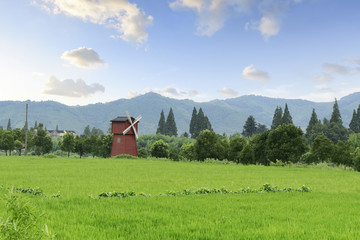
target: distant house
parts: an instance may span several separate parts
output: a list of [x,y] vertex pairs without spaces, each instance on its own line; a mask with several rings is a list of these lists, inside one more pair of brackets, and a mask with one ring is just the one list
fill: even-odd
[[75,131],[71,130],[48,130],[48,135],[52,138],[63,138],[63,136],[67,133],[72,133],[75,137],[78,136],[79,136]]

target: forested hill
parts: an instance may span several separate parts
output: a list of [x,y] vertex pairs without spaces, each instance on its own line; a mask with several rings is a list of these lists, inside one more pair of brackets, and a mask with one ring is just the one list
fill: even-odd
[[[208,117],[214,129],[217,133],[225,133],[230,134],[236,132],[241,132],[244,123],[249,115],[253,115],[256,121],[270,126],[276,106],[280,106],[284,109],[285,103],[287,103],[295,125],[306,128],[314,107],[319,119],[330,118],[332,112],[333,102],[319,103],[303,100],[270,98],[266,97],[250,95],[224,100],[216,100],[208,102],[199,103],[191,100],[178,100],[161,96],[155,93],[148,93],[131,99],[121,99],[106,103],[91,104],[84,106],[69,106],[52,101],[37,102],[29,101],[0,101],[0,126],[6,127],[10,117],[12,128],[24,126],[25,116],[25,104],[29,103],[29,126],[33,126],[35,121],[44,123],[47,129],[55,129],[57,124],[60,129],[73,130],[79,133],[82,133],[86,125],[94,126],[105,131],[109,128],[110,120],[118,116],[124,116],[127,109],[133,117],[137,117],[139,114],[143,116],[139,126],[139,130],[140,134],[144,134],[155,133],[160,115],[161,110],[164,109],[166,117],[171,106],[173,109],[178,130],[178,134],[189,131],[189,123],[194,105],[198,110],[200,106]],[[351,119],[353,110],[360,104],[360,93],[355,93],[339,99],[338,101],[344,125],[347,128]]]

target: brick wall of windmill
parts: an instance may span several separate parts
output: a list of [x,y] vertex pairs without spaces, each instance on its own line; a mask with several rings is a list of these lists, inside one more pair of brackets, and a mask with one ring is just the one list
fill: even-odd
[[[112,133],[114,134],[113,138],[111,154],[112,157],[115,156],[122,154],[127,154],[135,156],[138,156],[137,149],[135,133],[134,133],[133,129],[132,129],[125,134],[127,135],[123,135],[123,131],[130,126],[130,124],[127,120],[126,122],[112,122]],[[137,122],[134,126],[137,132],[138,126]]]

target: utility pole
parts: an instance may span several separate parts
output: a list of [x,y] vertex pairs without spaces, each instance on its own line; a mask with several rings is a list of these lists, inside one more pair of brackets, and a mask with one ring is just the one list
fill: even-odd
[[26,104],[26,115],[25,130],[25,151],[24,155],[27,156],[27,148],[28,142],[27,143],[28,138],[27,140],[28,130],[28,104]]

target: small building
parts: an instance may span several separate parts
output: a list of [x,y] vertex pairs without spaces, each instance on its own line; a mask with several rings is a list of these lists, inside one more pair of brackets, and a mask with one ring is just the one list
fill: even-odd
[[[138,127],[138,122],[135,122],[128,132],[124,133],[125,130],[131,126],[135,119],[131,116],[131,122],[129,121],[127,117],[118,117],[112,120],[111,119],[112,127],[113,139],[111,153],[111,157],[116,156],[122,154],[126,154],[136,156],[138,156],[136,140],[136,136],[135,132],[136,130],[137,133]],[[134,132],[133,126],[135,128]]]

